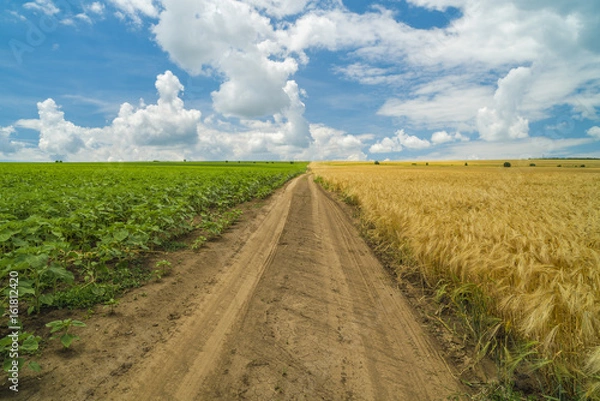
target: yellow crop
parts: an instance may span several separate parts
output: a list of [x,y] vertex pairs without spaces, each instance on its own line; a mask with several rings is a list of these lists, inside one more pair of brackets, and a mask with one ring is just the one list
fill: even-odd
[[547,360],[565,367],[568,376],[586,377],[588,394],[591,398],[598,397],[600,368],[600,169],[519,167],[448,167],[430,166],[314,163],[309,167],[329,186],[357,202],[361,210],[361,218],[372,227],[379,240],[399,249],[404,249],[417,264],[428,281],[435,284],[439,279],[452,277],[463,283],[476,283],[494,302],[489,313],[498,316],[524,339],[536,342],[538,352]]

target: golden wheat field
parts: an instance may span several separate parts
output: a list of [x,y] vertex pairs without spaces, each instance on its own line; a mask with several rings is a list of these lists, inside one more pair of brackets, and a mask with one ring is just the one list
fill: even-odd
[[311,171],[329,188],[339,192],[359,205],[362,219],[379,241],[399,250],[417,265],[421,273],[432,286],[439,282],[474,283],[492,299],[488,314],[502,318],[502,329],[517,335],[529,345],[526,354],[537,357],[537,367],[543,369],[560,392],[583,398],[597,399],[600,387],[600,169],[597,161],[541,161],[534,168],[529,161],[518,161],[510,168],[503,168],[501,162],[487,162],[465,167],[464,162],[424,163],[317,163],[310,164]]

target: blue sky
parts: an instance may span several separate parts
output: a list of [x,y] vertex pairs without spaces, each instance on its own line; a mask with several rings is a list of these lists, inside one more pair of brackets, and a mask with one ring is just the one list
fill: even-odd
[[0,17],[0,73],[3,78],[0,96],[0,160],[28,161],[182,160],[252,160],[269,159],[336,160],[471,159],[545,157],[600,157],[600,42],[600,3],[583,0],[384,0],[380,1],[300,0],[115,0],[97,1],[60,0],[4,1]]

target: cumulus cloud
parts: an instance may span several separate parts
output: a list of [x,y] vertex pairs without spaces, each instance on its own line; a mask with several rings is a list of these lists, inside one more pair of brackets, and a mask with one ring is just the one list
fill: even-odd
[[[314,144],[327,137],[330,143],[353,145],[342,153],[362,158],[366,147],[373,153],[398,152],[407,149],[426,149],[433,145],[457,146],[468,138],[458,132],[479,132],[480,143],[528,140],[530,124],[548,117],[555,106],[570,105],[576,118],[594,119],[600,103],[600,53],[597,42],[599,6],[585,0],[510,0],[488,1],[464,0],[408,0],[412,5],[442,12],[454,7],[460,9],[444,28],[416,29],[400,21],[397,14],[380,5],[360,14],[349,11],[339,0],[109,0],[122,16],[138,23],[146,16],[156,23],[150,28],[155,42],[168,54],[171,60],[190,74],[214,77],[220,86],[210,94],[215,117],[200,123],[200,111],[185,109],[179,94],[183,88],[173,75],[157,79],[158,103],[136,107],[125,103],[111,125],[96,133],[68,122],[54,101],[38,106],[40,120],[22,121],[14,127],[39,126],[41,145],[49,152],[71,152],[80,156],[89,151],[98,156],[107,143],[118,143],[123,155],[131,152],[141,155],[159,146],[170,147],[173,156],[183,147],[215,157],[226,155],[238,157],[249,154],[287,157],[294,154],[321,154]],[[351,135],[320,124],[310,124],[304,116],[308,97],[293,77],[323,49],[347,55],[330,69],[359,84],[384,87],[384,94],[378,114],[411,131],[426,129],[433,134],[430,140],[408,135],[402,130],[375,142],[363,136]],[[52,0],[37,0],[26,3],[26,8],[51,14]],[[86,17],[104,14],[103,2],[82,6]],[[227,131],[211,122],[232,124]]]
[[[305,111],[286,89],[301,65],[310,62],[308,50],[348,51],[350,64],[334,66],[334,70],[348,79],[370,85],[395,85],[400,95],[387,97],[377,114],[397,118],[408,128],[437,130],[441,132],[479,132],[480,139],[487,141],[513,140],[528,137],[529,123],[546,118],[555,105],[569,104],[585,118],[589,118],[600,103],[597,60],[589,54],[579,38],[589,24],[582,5],[572,6],[558,2],[527,4],[520,1],[478,2],[471,0],[410,0],[415,6],[444,11],[453,6],[460,10],[446,27],[426,30],[413,28],[398,20],[394,12],[380,6],[362,14],[352,13],[337,1],[324,2],[276,0],[211,0],[200,2],[189,0],[163,0],[157,23],[152,29],[157,42],[177,64],[192,74],[209,74],[222,80],[219,89],[212,92],[213,108],[219,114],[244,120],[260,118],[287,119],[289,125],[302,126],[303,138],[308,138],[308,124],[302,115]],[[405,139],[406,145],[398,137],[384,138],[372,146],[373,151],[399,151],[404,148],[422,149],[432,144],[463,140],[437,134],[431,141]],[[591,89],[585,95],[579,90],[584,83]],[[585,108],[580,107],[582,97],[586,95]],[[288,18],[277,23],[271,19]],[[559,60],[576,60],[567,63]]]
[[[163,9],[160,14],[158,22],[152,29],[156,41],[169,55],[171,59],[184,69],[193,74],[208,73],[212,70],[220,71],[222,62],[231,56],[248,53],[255,57],[267,56],[269,41],[273,35],[273,29],[268,18],[261,15],[250,6],[241,2],[232,0],[209,0],[200,2],[192,0],[163,0]],[[186,36],[180,33],[186,31]]]
[[[482,138],[497,140],[503,137],[520,138],[528,135],[529,123],[547,118],[553,106],[568,104],[584,118],[595,118],[594,108],[600,107],[599,59],[593,48],[600,43],[596,39],[587,45],[582,37],[598,37],[598,6],[586,1],[529,1],[413,0],[414,5],[442,11],[451,6],[460,9],[444,29],[414,29],[395,19],[393,13],[381,9],[360,15],[339,9],[308,13],[295,21],[286,32],[276,32],[288,50],[300,53],[307,49],[322,48],[333,50],[347,49],[353,61],[347,66],[337,66],[336,71],[362,84],[381,85],[398,84],[401,96],[389,96],[377,114],[401,119],[404,124],[413,128],[450,129],[472,132],[482,128]],[[499,79],[507,80],[494,98],[494,82]],[[526,85],[521,92],[509,83],[518,80]],[[502,102],[512,95],[517,102],[514,107]],[[382,64],[395,65],[402,68],[381,68]]]
[[507,76],[498,80],[498,88],[494,94],[492,107],[484,107],[479,110],[477,116],[477,125],[480,136],[483,140],[490,141],[496,141],[506,139],[515,139],[527,137],[529,131],[528,120],[519,115],[519,110],[524,94],[528,88],[531,77],[531,69],[526,67],[518,67],[510,71]]
[[386,137],[372,145],[369,150],[372,153],[384,153],[401,152],[404,148],[411,149],[424,149],[430,147],[431,143],[427,140],[419,138],[415,136],[406,134],[403,129],[396,131],[395,137]]
[[310,147],[297,157],[300,159],[307,160],[351,160],[353,161],[366,160],[368,156],[362,151],[366,145],[366,141],[371,140],[373,136],[369,134],[359,135],[352,135],[340,130],[335,129],[322,124],[310,124],[310,130],[312,141]]
[[89,139],[88,130],[82,127],[77,126],[71,122],[65,120],[64,115],[60,108],[53,99],[50,98],[42,102],[37,103],[39,120],[21,120],[17,121],[16,126],[26,128],[39,130],[40,134],[38,148],[53,158],[63,158],[67,155],[76,153],[81,149],[85,147],[85,140]]
[[214,109],[224,115],[245,118],[261,117],[282,112],[285,108],[289,107],[291,101],[285,90],[289,76],[298,69],[296,62],[289,58],[281,62],[269,60],[265,57],[257,57],[250,54],[241,54],[227,58],[221,65],[229,78],[221,86],[219,90],[212,93]]
[[[170,70],[157,76],[155,84],[158,96],[157,103],[148,105],[141,101],[138,107],[126,102],[121,105],[118,114],[109,125],[99,128],[81,127],[66,119],[64,113],[52,98],[38,103],[38,119],[18,120],[13,127],[0,128],[0,153],[26,152],[29,159],[49,158],[80,161],[137,160],[226,159],[232,160],[251,159],[288,160],[332,157],[344,159],[365,159],[366,155],[361,150],[372,136],[353,136],[322,125],[310,126],[304,116],[303,92],[294,81],[287,81],[283,91],[289,99],[289,105],[270,120],[242,120],[235,126],[212,115],[202,121],[201,111],[186,108],[181,96],[184,87]],[[22,145],[10,140],[10,135],[16,132],[15,127],[39,131],[40,135],[37,148],[24,149]]]
[[[252,5],[263,7],[268,10],[277,10],[288,2],[271,1],[244,2],[229,0],[214,0],[199,2],[190,0],[184,1],[164,0],[158,23],[152,28],[157,42],[170,56],[172,60],[193,75],[213,73],[224,80],[219,89],[212,92],[213,108],[219,113],[244,119],[270,116],[283,112],[291,106],[292,101],[286,89],[291,77],[298,69],[297,61],[293,58],[283,55],[281,45],[277,43],[271,21],[256,10]],[[182,36],[181,31],[189,33]]]
[[117,118],[113,121],[111,129],[116,138],[131,138],[133,143],[137,145],[147,145],[158,146],[186,144],[194,144],[197,140],[197,126],[201,117],[201,112],[197,110],[189,110],[185,109],[183,100],[179,97],[179,93],[184,89],[179,80],[171,71],[167,71],[163,74],[157,75],[156,86],[159,96],[157,105],[142,106],[137,109],[128,103],[124,103],[121,107]]
[[595,139],[600,140],[600,127],[598,126],[594,126],[592,127],[586,131],[587,135],[588,135]]
[[284,91],[290,100],[290,106],[283,111],[283,115],[286,119],[284,140],[290,145],[300,147],[307,147],[310,140],[309,122],[304,117],[305,106],[300,97],[301,91],[295,81],[288,81],[284,89]]
[[179,96],[184,89],[176,76],[170,71],[158,75],[155,84],[159,97],[156,104],[135,106],[128,103],[122,103],[118,115],[109,126],[98,128],[81,127],[65,119],[64,113],[52,98],[37,103],[39,119],[18,120],[15,125],[22,128],[34,129],[40,132],[38,148],[52,158],[67,158],[77,156],[94,158],[117,153],[119,158],[144,157],[144,154],[139,154],[139,147],[176,147],[196,144],[198,137],[198,126],[201,116],[200,110],[185,109],[183,100]]
[[457,132],[453,135],[452,135],[445,131],[439,131],[433,133],[431,139],[431,143],[435,145],[435,144],[439,144],[456,141],[462,141],[464,142],[469,141],[469,138]]

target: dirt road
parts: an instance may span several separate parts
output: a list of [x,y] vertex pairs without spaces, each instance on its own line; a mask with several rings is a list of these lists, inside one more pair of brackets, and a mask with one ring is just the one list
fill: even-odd
[[[117,355],[103,360],[117,368],[104,368],[99,359],[96,374],[81,385],[89,388],[75,391],[66,377],[61,389],[46,393],[46,400],[54,394],[60,399],[150,400],[441,400],[460,390],[459,384],[416,320],[410,308],[388,275],[361,238],[340,206],[312,181],[312,177],[305,175],[291,182],[265,205],[252,224],[238,229],[238,238],[219,254],[205,256],[211,263],[212,274],[195,272],[191,265],[182,279],[148,294],[131,312],[124,311],[115,329],[118,334],[129,323],[136,336],[129,348],[119,342],[128,340],[122,336],[113,339],[118,353],[131,352],[131,356]],[[177,319],[160,335],[152,336],[163,316],[179,309]],[[183,300],[172,294],[174,305],[166,304],[167,290],[189,292]],[[57,367],[44,381],[61,379],[61,370]],[[82,369],[94,370],[94,360],[82,363]],[[141,344],[150,345],[142,352],[134,352]],[[153,311],[152,300],[162,298]],[[204,258],[202,252],[192,257]]]

